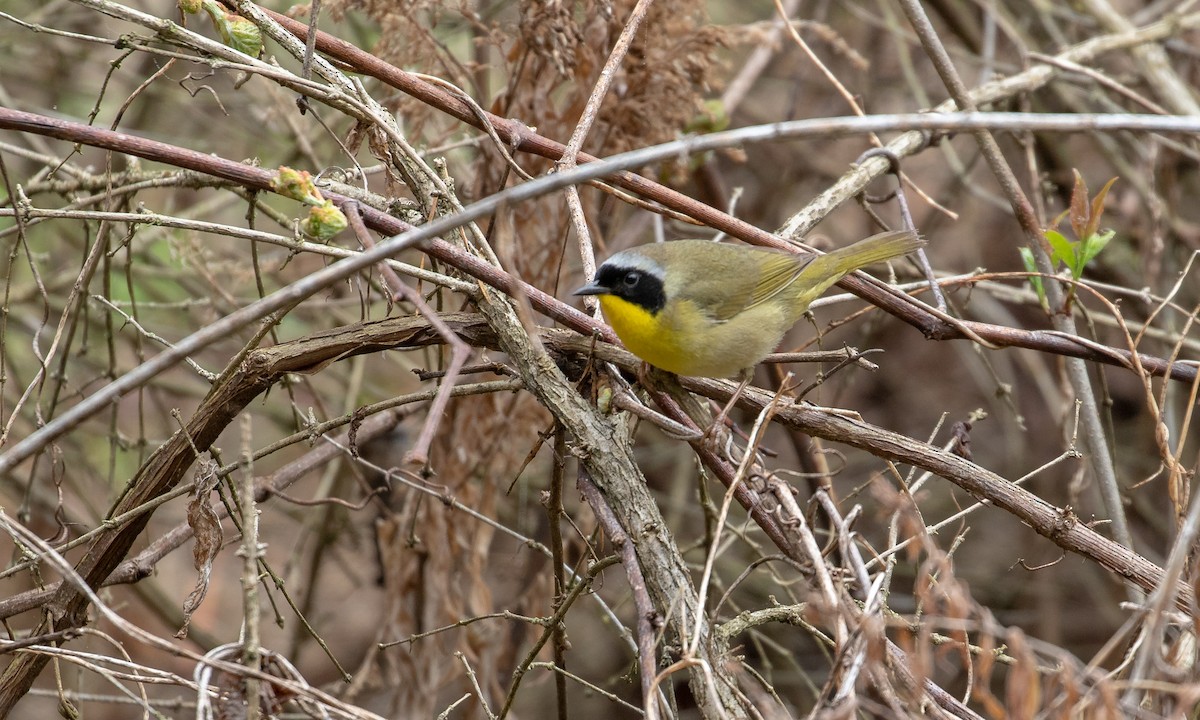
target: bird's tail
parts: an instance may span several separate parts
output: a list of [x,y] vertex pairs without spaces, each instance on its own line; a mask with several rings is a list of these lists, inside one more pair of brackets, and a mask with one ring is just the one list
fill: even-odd
[[905,255],[925,245],[925,240],[912,231],[891,231],[872,236],[815,258],[805,267],[802,274],[808,280],[817,279],[816,283],[810,286],[806,282],[806,296],[802,301],[804,307],[847,274],[861,267]]

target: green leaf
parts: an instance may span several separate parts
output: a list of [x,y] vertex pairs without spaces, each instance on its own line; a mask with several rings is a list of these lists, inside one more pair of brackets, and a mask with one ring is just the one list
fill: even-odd
[[[1045,236],[1052,249],[1051,258],[1055,265],[1061,262],[1069,268],[1072,267],[1076,256],[1076,251],[1075,244],[1069,240],[1061,233],[1055,230],[1046,230]],[[1030,258],[1032,261],[1032,253],[1026,248],[1021,249],[1030,253]]]
[[[1036,275],[1031,275],[1028,279],[1029,283],[1034,289],[1038,296],[1043,309],[1047,311],[1049,307],[1041,277]],[[1031,273],[1038,273],[1036,263],[1032,251],[1028,248],[1024,247],[1020,247],[1019,252],[1026,270]]]
[[721,131],[727,129],[730,124],[730,118],[727,113],[723,102],[718,99],[705,100],[699,114],[690,120],[685,127],[685,133],[703,134]]
[[228,13],[224,24],[218,24],[218,29],[225,44],[253,58],[258,58],[263,52],[263,39],[261,31],[253,22],[235,14]]
[[1115,231],[1108,230],[1101,233],[1092,235],[1085,239],[1081,244],[1081,265],[1085,266],[1100,253],[1115,235]]
[[1038,272],[1032,251],[1026,247],[1019,247],[1019,252],[1025,267],[1028,272],[1034,273]]
[[203,8],[209,15],[224,44],[253,57],[257,57],[262,53],[263,41],[260,29],[250,21],[235,14],[226,12],[215,0],[201,0]]

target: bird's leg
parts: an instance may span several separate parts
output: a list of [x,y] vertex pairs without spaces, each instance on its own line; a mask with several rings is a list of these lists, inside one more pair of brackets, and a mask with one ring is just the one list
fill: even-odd
[[728,417],[729,413],[740,398],[741,395],[752,380],[754,368],[752,367],[743,370],[739,375],[740,381],[733,394],[721,410],[710,427],[706,432],[706,436],[715,440],[716,436],[715,432],[717,428],[723,427],[729,424]]

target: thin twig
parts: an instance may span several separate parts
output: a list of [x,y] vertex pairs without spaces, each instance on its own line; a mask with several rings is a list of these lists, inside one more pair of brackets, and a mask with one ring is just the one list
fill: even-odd
[[[429,306],[422,295],[405,284],[388,264],[381,264],[381,270],[386,279],[388,287],[396,299],[404,299],[413,304],[421,315],[426,318],[450,348],[451,358],[429,410],[424,424],[416,442],[407,452],[405,458],[406,462],[422,465],[428,461],[429,451],[448,404],[451,393],[461,369],[471,354],[471,348],[454,333],[434,309]],[[369,251],[376,246],[370,232],[364,224],[357,203],[344,203],[342,208],[353,230],[364,248]]]
[[636,610],[636,630],[642,699],[642,707],[648,719],[658,718],[659,697],[654,691],[654,679],[657,673],[657,646],[658,634],[654,627],[657,614],[647,591],[646,583],[639,566],[634,547],[613,513],[612,509],[586,473],[581,470],[577,480],[577,488],[591,507],[613,546],[618,550],[628,579]]
[[[621,64],[653,0],[638,0],[628,17],[590,94],[580,117],[556,167],[557,172],[575,168],[578,155]],[[570,216],[575,229],[581,257],[583,275],[587,278],[595,277],[596,265],[593,245],[577,187],[569,186],[565,192]],[[598,303],[594,297],[587,297],[584,302],[594,315],[598,314]]]

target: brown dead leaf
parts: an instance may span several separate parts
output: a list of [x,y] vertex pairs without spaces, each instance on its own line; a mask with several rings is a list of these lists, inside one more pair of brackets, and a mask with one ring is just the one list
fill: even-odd
[[208,499],[219,481],[216,462],[209,460],[202,464],[196,475],[195,488],[187,508],[187,522],[194,532],[195,540],[193,551],[194,566],[198,573],[196,585],[183,604],[184,624],[176,634],[177,639],[186,637],[192,615],[204,600],[208,590],[212,567],[222,544],[223,538],[220,518]]

